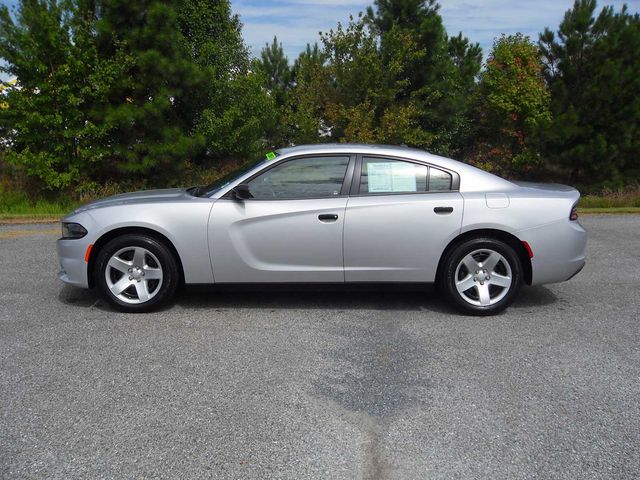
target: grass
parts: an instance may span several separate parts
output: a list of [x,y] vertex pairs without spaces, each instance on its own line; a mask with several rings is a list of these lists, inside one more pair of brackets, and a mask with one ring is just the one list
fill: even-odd
[[578,210],[580,214],[640,214],[640,207],[590,207],[586,208],[580,207]]
[[50,221],[56,221],[63,216],[79,206],[81,202],[71,199],[50,199],[42,198],[34,200],[30,199],[25,193],[21,192],[0,190],[0,220],[4,223],[30,223]]
[[582,209],[616,209],[640,208],[640,184],[636,184],[617,190],[605,190],[596,195],[585,195],[580,199],[579,206]]
[[[25,193],[11,190],[0,189],[0,222],[5,223],[32,223],[57,221],[63,216],[84,203],[93,199],[86,196],[81,199],[67,197],[31,199]],[[579,212],[583,214],[640,214],[640,185],[634,185],[616,191],[606,190],[597,195],[584,195],[579,202]],[[108,190],[101,191],[96,197],[105,196],[119,192],[117,186],[110,186]]]

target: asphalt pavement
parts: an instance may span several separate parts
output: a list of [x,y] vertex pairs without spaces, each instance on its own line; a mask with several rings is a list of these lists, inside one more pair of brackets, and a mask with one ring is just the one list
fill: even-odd
[[57,280],[56,225],[0,226],[0,477],[58,479],[140,478],[303,478],[556,479],[639,478],[640,467],[640,216],[584,216],[581,221],[590,234],[587,266],[577,277],[563,284],[524,288],[516,304],[497,317],[477,318],[458,315],[433,293],[404,289],[364,291],[339,289],[326,291],[185,291],[170,308],[151,314],[114,313],[93,292],[69,287]]

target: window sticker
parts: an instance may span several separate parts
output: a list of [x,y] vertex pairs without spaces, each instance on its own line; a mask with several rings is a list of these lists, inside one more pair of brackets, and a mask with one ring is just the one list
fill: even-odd
[[266,159],[269,160],[274,160],[277,156],[275,152],[269,152],[267,153],[266,154]]
[[367,167],[368,179],[368,192],[372,193],[395,192],[416,192],[417,190],[415,170],[413,165],[409,163],[393,161],[394,162],[384,162],[368,163]]

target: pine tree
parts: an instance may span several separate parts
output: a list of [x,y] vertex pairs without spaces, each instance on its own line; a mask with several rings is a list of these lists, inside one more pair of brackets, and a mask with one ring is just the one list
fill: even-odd
[[157,0],[142,0],[134,2],[122,0],[100,0],[100,15],[96,26],[99,57],[111,58],[123,56],[131,59],[130,65],[112,84],[108,96],[108,103],[103,113],[106,122],[112,126],[110,133],[110,176],[132,181],[168,179],[181,171],[185,163],[198,148],[198,138],[190,134],[190,118],[184,106],[199,84],[200,72],[188,54],[180,32],[175,2],[165,2]]
[[287,102],[287,97],[293,82],[292,73],[289,61],[283,51],[282,44],[278,42],[277,37],[274,36],[272,43],[265,46],[262,50],[259,58],[254,61],[254,68],[264,76],[265,86],[278,107],[283,107]]
[[617,14],[612,7],[604,7],[596,17],[596,0],[577,0],[572,9],[566,12],[556,35],[547,28],[540,36],[539,44],[545,66],[545,74],[552,93],[552,105],[553,120],[544,133],[544,152],[551,164],[551,168],[566,176],[566,181],[579,185],[588,190],[596,190],[605,186],[614,187],[637,182],[640,178],[640,98],[637,94],[640,89],[640,15],[630,15],[625,5]]

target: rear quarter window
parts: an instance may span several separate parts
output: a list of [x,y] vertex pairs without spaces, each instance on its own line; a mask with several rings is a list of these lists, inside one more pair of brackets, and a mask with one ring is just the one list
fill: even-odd
[[434,167],[430,167],[429,172],[429,191],[447,191],[451,190],[452,186],[452,177],[450,173],[444,171]]

